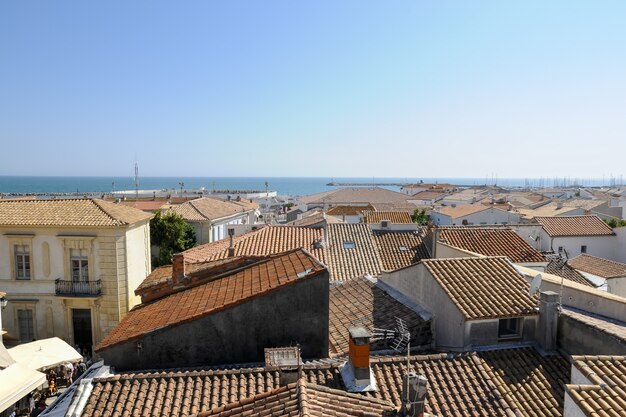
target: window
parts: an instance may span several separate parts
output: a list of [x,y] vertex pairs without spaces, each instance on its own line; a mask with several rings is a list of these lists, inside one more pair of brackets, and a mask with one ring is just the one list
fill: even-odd
[[89,276],[88,257],[83,255],[80,250],[76,250],[72,249],[71,252],[70,264],[71,268],[71,276],[73,282],[85,282],[89,281]]
[[581,248],[581,253],[587,253],[587,247],[586,245],[582,245]]
[[25,342],[29,342],[34,340],[33,321],[33,311],[29,309],[27,310],[17,310],[18,322],[19,329],[20,341]]
[[355,249],[356,247],[356,246],[355,242],[351,241],[344,241],[343,247],[345,248],[343,249]]
[[508,318],[499,320],[498,333],[498,339],[506,339],[519,338],[521,335],[520,327],[521,318],[517,317],[518,318]]
[[19,280],[27,280],[31,279],[30,256],[29,250],[29,246],[25,245],[15,245],[14,252],[15,250],[15,278]]
[[558,248],[558,252],[560,255],[563,251],[563,248],[564,247],[560,246]]

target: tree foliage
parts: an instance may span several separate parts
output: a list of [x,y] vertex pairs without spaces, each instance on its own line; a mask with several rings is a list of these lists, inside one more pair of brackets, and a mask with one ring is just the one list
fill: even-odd
[[425,209],[415,209],[415,210],[412,216],[412,221],[415,223],[422,225],[427,224],[430,219],[430,217],[427,213]]
[[612,228],[621,227],[626,226],[626,220],[612,218],[608,220],[605,219],[605,222]]
[[188,249],[194,246],[196,241],[193,227],[186,222],[181,216],[172,212],[164,213],[159,210],[150,222],[150,232],[151,244],[159,247],[158,254],[152,258],[153,267],[170,264],[172,255]]

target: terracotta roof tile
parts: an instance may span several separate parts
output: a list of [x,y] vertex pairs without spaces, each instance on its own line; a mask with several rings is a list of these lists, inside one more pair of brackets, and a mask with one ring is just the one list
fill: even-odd
[[[301,250],[294,251],[269,257],[244,268],[232,274],[172,294],[148,303],[139,305],[132,309],[122,320],[104,339],[97,348],[98,351],[139,337],[146,333],[161,328],[177,325],[229,307],[247,299],[268,293],[286,285],[315,276],[326,269],[317,260]],[[297,274],[308,269],[312,271],[303,278]]]
[[[323,230],[296,226],[265,226],[258,230],[234,237],[235,256],[255,255],[264,256],[283,252],[301,247],[308,251],[321,261],[326,261],[323,249],[314,243],[324,238]],[[191,263],[228,258],[229,238],[198,246],[184,252],[186,262]]]
[[119,204],[97,199],[51,199],[47,200],[0,200],[0,225],[11,226],[64,226],[109,227],[124,226],[151,219],[152,215],[136,209]]
[[532,348],[524,348],[481,352],[477,355],[482,359],[482,366],[506,401],[516,413],[528,416],[549,416],[558,417],[563,416],[564,386],[570,379],[570,367],[568,362],[562,355],[542,356]]
[[568,384],[566,387],[568,393],[572,399],[578,406],[585,416],[590,417],[606,416],[607,417],[624,417],[626,408],[626,392],[617,390],[611,387],[588,385],[574,385]]
[[336,216],[352,216],[359,215],[365,211],[370,211],[375,209],[370,203],[366,205],[341,205],[335,206],[327,210],[326,213],[327,215]]
[[236,201],[227,201],[215,198],[204,197],[193,200],[177,205],[172,206],[169,210],[174,212],[180,215],[188,221],[201,221],[214,220],[254,210],[259,206],[246,200]]
[[545,272],[551,274],[559,276],[564,278],[570,281],[576,282],[590,287],[596,288],[596,286],[585,278],[583,275],[578,272],[568,264],[556,259],[550,261],[546,267]]
[[434,211],[446,215],[452,218],[456,218],[465,216],[487,210],[491,208],[480,204],[465,204],[461,205],[441,207]]
[[425,244],[423,235],[417,231],[373,231],[373,240],[381,259],[382,269],[386,271],[390,271],[402,268],[421,261],[421,260],[430,258],[427,248]]
[[535,217],[535,219],[545,230],[551,237],[566,236],[605,236],[614,235],[613,230],[597,216],[594,215],[590,216],[571,216],[549,217]]
[[473,227],[444,227],[440,229],[439,238],[443,242],[461,249],[487,256],[505,256],[517,263],[536,262],[545,262],[543,255],[527,243],[524,239],[511,229],[505,228]]
[[[415,311],[398,301],[379,286],[365,278],[358,278],[330,289],[330,296],[329,329],[330,333],[329,342],[331,354],[343,354],[348,352],[348,329],[356,325],[363,326],[369,329],[373,328],[392,329],[396,326],[396,317],[403,319],[411,333],[411,346],[421,346],[430,344],[432,340],[430,321],[425,320]],[[372,343],[372,350],[387,349],[384,341]]]
[[[556,403],[562,413],[563,381],[570,381],[570,368],[566,360],[560,356],[543,358],[531,348],[501,350],[485,353],[421,355],[410,357],[410,369],[426,376],[429,394],[425,411],[441,417],[484,416],[514,416],[515,412],[524,417],[547,417],[555,415],[552,406]],[[279,388],[279,372],[256,368],[226,370],[173,371],[121,374],[107,378],[95,380],[81,417],[163,416],[182,417],[225,406]],[[371,367],[379,387],[378,391],[362,395],[364,399],[371,398],[393,404],[397,409],[401,404],[401,377],[406,370],[406,356],[398,357],[372,357]],[[307,384],[315,384],[334,389],[345,389],[337,364],[305,364],[303,371]],[[328,406],[334,400],[320,401]],[[354,398],[351,394],[342,398]]]
[[371,238],[372,232],[367,224],[328,224],[328,235],[327,260],[332,280],[337,281],[347,281],[368,274],[375,276],[380,274],[381,269],[380,256]]
[[513,317],[538,314],[535,309],[537,302],[537,296],[530,296],[528,292],[529,284],[504,257],[433,259],[421,261],[424,265],[458,308],[467,320]]
[[254,415],[268,417],[312,417],[333,416],[337,417],[388,416],[396,416],[396,408],[393,404],[355,394],[351,394],[341,390],[332,389],[300,379],[298,382],[274,389],[203,413],[199,413],[197,417],[217,416],[221,417]]
[[625,415],[626,409],[626,356],[601,356],[572,356],[573,365],[591,383],[587,385],[567,385],[567,391],[571,398],[579,407],[585,415],[591,417],[600,416],[621,417]]
[[586,254],[581,254],[569,260],[568,264],[572,267],[580,271],[584,272],[604,278],[613,278],[626,276],[626,264],[625,264]]
[[364,223],[377,224],[384,220],[390,221],[391,223],[402,224],[412,224],[413,222],[410,213],[405,211],[369,211],[364,214]]

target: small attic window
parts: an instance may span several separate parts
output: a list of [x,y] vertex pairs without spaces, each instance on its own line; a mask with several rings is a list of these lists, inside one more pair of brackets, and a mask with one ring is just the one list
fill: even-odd
[[355,249],[356,247],[356,243],[352,241],[344,241],[343,245],[344,249]]
[[405,252],[407,251],[407,247],[405,246],[399,246],[400,253],[401,252]]

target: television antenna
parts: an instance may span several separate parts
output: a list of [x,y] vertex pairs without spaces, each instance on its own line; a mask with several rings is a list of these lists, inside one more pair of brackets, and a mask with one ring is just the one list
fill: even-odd
[[542,276],[541,274],[537,274],[533,279],[530,286],[529,291],[529,295],[532,296],[536,295],[539,291],[541,284],[542,280]]

